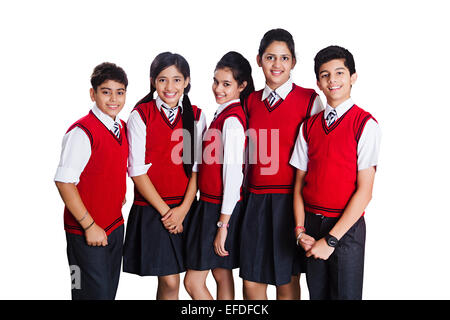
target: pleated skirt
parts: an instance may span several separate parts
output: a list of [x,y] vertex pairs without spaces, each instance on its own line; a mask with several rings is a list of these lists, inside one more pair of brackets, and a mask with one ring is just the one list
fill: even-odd
[[[128,218],[124,245],[123,260],[123,271],[143,276],[163,276],[180,273],[185,271],[184,231],[178,234],[170,234],[164,226],[161,220],[162,216],[151,206],[142,206],[133,204]],[[184,228],[191,213],[196,204],[194,203],[186,217],[183,223]],[[170,205],[171,208],[177,205]]]
[[292,275],[297,275],[305,271],[305,254],[304,250],[296,245],[294,216],[293,213],[293,194],[257,194],[249,193],[245,212],[243,216],[240,251],[240,277],[246,280],[279,286],[289,283]]
[[216,224],[220,217],[221,211],[221,204],[216,204],[200,200],[195,211],[190,218],[189,223],[186,229],[186,268],[196,270],[208,270],[217,268],[232,269],[237,268],[239,264],[240,233],[241,229],[242,209],[243,209],[241,201],[237,202],[229,221],[229,225],[225,244],[225,248],[229,253],[227,257],[222,257],[216,254],[213,245],[218,229]]

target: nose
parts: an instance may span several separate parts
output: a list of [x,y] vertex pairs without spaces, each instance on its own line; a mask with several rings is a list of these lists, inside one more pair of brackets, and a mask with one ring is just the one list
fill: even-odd
[[112,91],[110,98],[110,100],[114,102],[115,100],[116,102],[117,97],[117,93],[113,92]]

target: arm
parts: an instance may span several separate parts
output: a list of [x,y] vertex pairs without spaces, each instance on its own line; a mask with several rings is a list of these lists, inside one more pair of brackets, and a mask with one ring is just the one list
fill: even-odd
[[77,188],[74,183],[66,183],[55,181],[56,185],[61,196],[67,208],[85,231],[85,235],[87,244],[91,246],[107,246],[107,237],[105,232],[102,228],[95,224],[95,222],[92,217],[88,212],[82,201]]
[[[240,192],[243,180],[243,167],[245,151],[245,135],[244,128],[240,122],[236,117],[230,117],[224,122],[222,139],[223,145],[223,159],[224,159],[222,176],[223,180],[223,199],[221,209],[221,214],[219,220],[228,225],[232,213],[236,205],[240,198]],[[217,231],[214,243],[215,252],[220,256],[226,256],[229,254],[225,247],[225,243],[229,229],[221,226]]]
[[[294,187],[293,203],[295,226],[304,226],[305,220],[304,201],[303,203],[302,191],[304,184],[304,180],[307,172],[306,172],[297,168],[296,173],[296,177]],[[307,230],[295,229],[295,230],[295,235],[298,240],[298,244],[306,251],[308,251],[316,240],[307,234]]]
[[[356,222],[361,216],[371,199],[374,179],[375,175],[375,167],[371,167],[366,169],[358,171],[356,192],[352,196],[343,213],[336,224],[329,233],[340,240],[346,233]],[[313,256],[313,257],[326,260],[334,252],[334,248],[328,246],[325,239],[323,238],[318,240],[306,254],[307,257]]]

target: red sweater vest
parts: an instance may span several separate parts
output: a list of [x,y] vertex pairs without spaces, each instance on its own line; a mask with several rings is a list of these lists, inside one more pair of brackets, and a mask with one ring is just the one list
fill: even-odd
[[[164,201],[168,204],[175,204],[180,203],[183,199],[189,180],[185,173],[182,161],[183,148],[182,127],[182,113],[178,112],[175,120],[171,124],[163,110],[158,110],[155,101],[152,101],[138,105],[133,109],[138,111],[143,121],[146,125],[146,142],[145,163],[152,163],[147,173],[152,183]],[[135,187],[135,196],[134,203],[138,205],[146,206],[150,205],[139,192]],[[198,121],[202,110],[193,105],[194,119]],[[180,134],[175,133],[174,137],[175,141],[171,141],[172,133],[178,129]],[[194,143],[194,137],[192,137],[192,143]]]
[[200,199],[209,202],[218,204],[222,203],[223,197],[223,177],[222,173],[223,167],[223,142],[222,138],[223,128],[226,119],[230,117],[236,117],[242,125],[245,131],[247,127],[247,123],[244,111],[240,103],[235,103],[226,107],[211,123],[203,138],[202,151],[203,156],[202,161],[199,167],[198,184],[200,192]]
[[[69,128],[67,132],[71,131],[74,127],[79,127],[86,133],[90,140],[91,146],[91,155],[89,161],[81,174],[77,188],[81,198],[85,206],[97,225],[104,229],[107,235],[124,223],[121,210],[126,191],[126,180],[128,149],[128,143],[126,137],[126,131],[125,122],[121,121],[123,126],[120,133],[119,141],[114,134],[104,126],[102,122],[91,112],[89,114],[76,122]],[[64,211],[64,225],[67,232],[78,234],[84,234],[83,229],[66,207]]]
[[357,145],[367,121],[374,117],[354,104],[350,109],[329,127],[328,127],[324,118],[324,110],[304,122],[302,133],[308,145],[308,168],[303,189],[303,197],[305,205],[305,210],[317,214],[321,214],[328,217],[339,217],[343,212],[346,206],[356,189],[357,175]]
[[[266,100],[261,101],[263,90],[252,93],[249,97],[246,104],[248,118],[249,152],[248,183],[248,190],[255,194],[276,193],[292,193],[293,189],[295,169],[289,163],[292,152],[299,129],[301,123],[310,116],[312,107],[317,94],[313,89],[306,89],[293,84],[293,88],[284,101],[280,99],[272,108]],[[278,137],[275,131],[278,130]]]

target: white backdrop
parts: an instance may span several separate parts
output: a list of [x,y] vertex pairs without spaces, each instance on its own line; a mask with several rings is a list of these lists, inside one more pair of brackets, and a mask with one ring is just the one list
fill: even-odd
[[[126,70],[129,80],[126,106],[120,116],[126,121],[133,106],[149,89],[149,67],[153,58],[163,50],[181,53],[190,62],[192,85],[190,100],[205,111],[209,124],[216,107],[211,88],[214,65],[229,50],[239,51],[251,61],[256,88],[262,88],[265,80],[255,60],[260,39],[267,30],[278,27],[288,29],[295,38],[298,63],[292,73],[293,80],[300,85],[318,90],[313,70],[313,57],[319,49],[332,44],[344,46],[354,54],[359,77],[351,94],[356,103],[373,114],[382,126],[383,138],[373,197],[366,214],[367,231],[364,299],[449,299],[450,267],[447,232],[450,221],[450,211],[447,204],[449,173],[447,118],[448,102],[448,33],[450,25],[444,1],[378,1],[370,4],[364,1],[189,1],[50,1],[2,1],[0,5],[0,34],[1,146],[0,299],[70,299],[70,280],[62,218],[63,205],[53,181],[59,158],[62,138],[69,125],[88,112],[92,104],[89,98],[89,78],[94,66],[104,61],[114,62]],[[157,278],[138,276],[122,273],[117,299],[155,299]],[[122,211],[126,219],[132,202],[132,181],[128,179],[127,203]],[[236,276],[237,298],[242,300],[241,279]],[[307,299],[308,293],[303,277],[302,298]],[[180,299],[190,298],[181,285]],[[269,298],[274,299],[274,288],[269,288]],[[214,291],[214,282],[210,276],[208,283]]]

